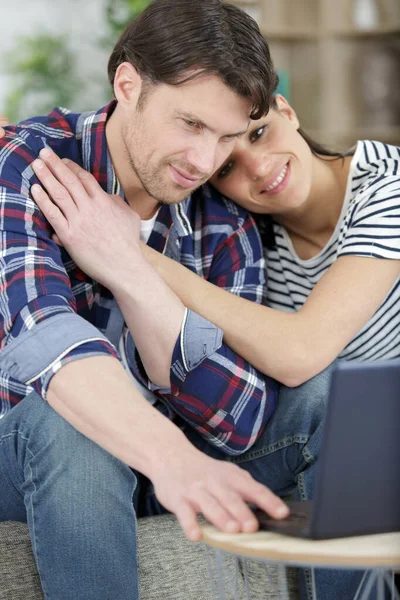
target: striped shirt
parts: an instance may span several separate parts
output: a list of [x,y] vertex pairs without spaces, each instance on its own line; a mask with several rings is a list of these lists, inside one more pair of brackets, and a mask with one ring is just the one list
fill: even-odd
[[[37,180],[30,165],[43,147],[49,146],[62,158],[69,158],[91,172],[106,192],[123,194],[116,177],[106,143],[105,123],[115,106],[114,102],[97,112],[80,114],[57,108],[47,117],[38,117],[7,129],[6,137],[0,141],[0,417],[33,390],[45,399],[49,383],[56,372],[70,361],[105,354],[121,359],[118,349],[123,345],[125,366],[140,383],[157,395],[156,407],[177,421],[184,420],[224,453],[240,454],[253,445],[276,406],[277,386],[274,381],[257,371],[222,342],[223,331],[188,309],[174,349],[170,373],[171,388],[158,388],[148,380],[130,332],[126,328],[122,314],[111,293],[80,270],[65,250],[52,242],[50,226],[30,195],[30,188]],[[205,279],[244,298],[261,303],[266,295],[265,266],[259,235],[253,219],[206,184],[180,204],[161,206],[148,242],[151,247],[180,262]]]
[[[284,227],[274,222],[273,226],[277,248],[268,251],[267,262],[269,281],[267,304],[271,307],[288,312],[297,311],[304,303],[315,285],[339,256],[360,256],[400,260],[400,148],[373,141],[359,141],[351,163],[343,206],[337,225],[330,239],[323,250],[313,258],[306,260],[299,259]],[[400,357],[400,277],[377,311],[340,354],[340,358],[350,360],[373,361]]]

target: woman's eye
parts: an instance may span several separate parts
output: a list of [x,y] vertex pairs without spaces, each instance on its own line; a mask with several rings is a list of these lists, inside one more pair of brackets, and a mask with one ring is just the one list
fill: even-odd
[[252,142],[256,141],[260,138],[261,138],[263,134],[265,129],[265,125],[261,127],[260,127],[251,133],[250,140]]
[[217,177],[218,179],[222,179],[227,176],[232,169],[233,165],[233,161],[228,161],[230,162],[226,163],[218,173]]

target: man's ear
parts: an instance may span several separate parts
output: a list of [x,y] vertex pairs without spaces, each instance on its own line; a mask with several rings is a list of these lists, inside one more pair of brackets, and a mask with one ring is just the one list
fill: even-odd
[[275,94],[275,98],[277,106],[277,110],[284,116],[290,120],[295,126],[298,130],[300,126],[299,120],[296,113],[284,96],[280,94]]
[[133,65],[128,62],[123,62],[117,68],[114,79],[114,93],[118,103],[122,106],[136,107],[140,95],[142,84],[142,79],[137,70]]

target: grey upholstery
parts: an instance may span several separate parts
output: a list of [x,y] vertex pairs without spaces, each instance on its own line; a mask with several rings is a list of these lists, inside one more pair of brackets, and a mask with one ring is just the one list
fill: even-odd
[[[214,554],[201,543],[195,544],[187,541],[172,514],[140,519],[138,523],[139,564],[141,600],[211,600],[212,595],[207,556],[211,557],[210,565],[214,565]],[[27,525],[20,523],[6,522],[0,524],[0,600],[42,600],[43,596],[31,549]],[[276,600],[277,596],[268,580],[266,568],[252,561],[248,568],[248,575],[252,597],[256,600]],[[225,577],[226,600],[232,600],[234,574],[232,558],[225,562]],[[292,599],[297,598],[295,574],[289,570],[289,583]],[[268,567],[268,576],[277,581],[277,576],[275,567]],[[239,578],[239,587],[243,600],[245,595],[243,578]]]

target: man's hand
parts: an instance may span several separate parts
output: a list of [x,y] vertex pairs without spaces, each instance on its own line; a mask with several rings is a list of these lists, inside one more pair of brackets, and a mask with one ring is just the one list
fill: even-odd
[[112,283],[124,275],[126,268],[131,265],[133,256],[140,256],[140,217],[118,196],[105,193],[93,176],[76,164],[66,159],[61,160],[51,149],[43,149],[40,153],[40,158],[31,163],[35,173],[47,192],[39,184],[34,184],[31,189],[31,194],[55,232],[58,238],[81,269],[96,280],[112,290]]
[[289,514],[288,506],[265,486],[255,481],[248,472],[234,464],[213,459],[193,448],[189,449],[169,466],[160,460],[159,466],[150,475],[157,497],[164,507],[175,514],[187,537],[195,541],[200,539],[200,530],[197,520],[197,514],[202,513],[208,521],[226,533],[255,532],[259,524],[246,503],[251,502],[278,520],[285,517]]

